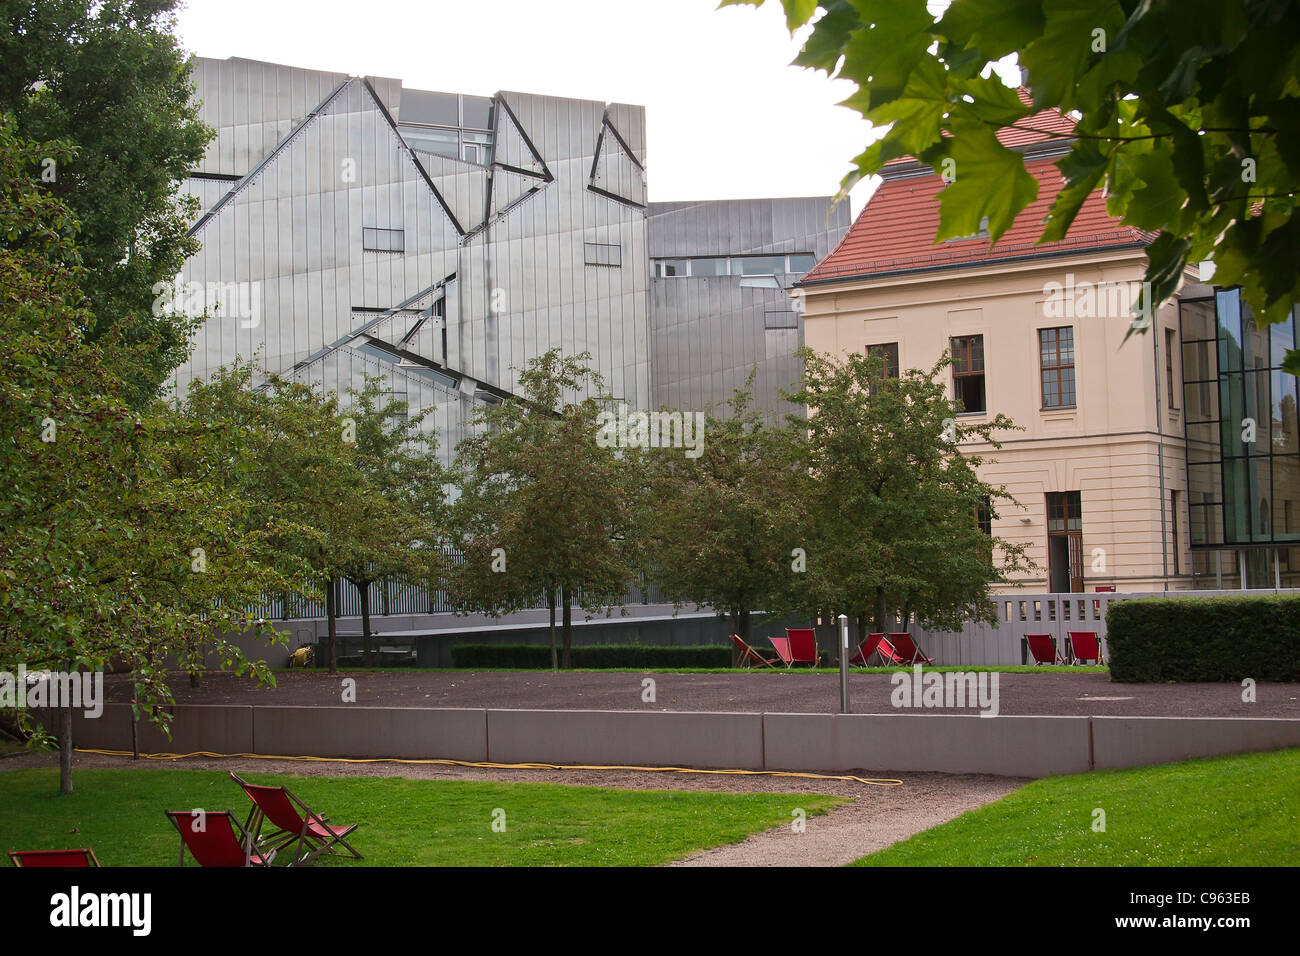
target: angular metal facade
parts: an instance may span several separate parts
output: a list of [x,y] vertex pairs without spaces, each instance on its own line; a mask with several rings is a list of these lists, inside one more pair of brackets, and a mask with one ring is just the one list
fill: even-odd
[[[787,290],[800,273],[828,254],[849,226],[847,204],[832,210],[829,198],[647,204],[645,119],[642,107],[505,92],[489,98],[404,89],[400,79],[356,77],[235,58],[198,60],[195,75],[202,119],[218,133],[184,188],[202,207],[192,230],[203,244],[178,277],[176,301],[210,314],[196,334],[192,356],[176,375],[178,391],[241,356],[272,372],[310,380],[342,395],[378,375],[436,430],[445,459],[466,432],[475,402],[515,392],[525,362],[556,346],[573,356],[587,351],[613,396],[636,408],[668,406],[697,410],[725,401],[756,365],[756,402],[771,412],[789,411],[778,395],[799,378],[794,352],[802,342],[801,319]],[[657,259],[743,256],[786,255],[769,274],[651,279]]]
[[813,263],[826,257],[845,235],[851,220],[847,202],[833,207],[830,197],[655,203],[649,206],[649,235],[652,266],[650,324],[652,400],[654,406],[703,410],[724,404],[755,369],[754,405],[778,416],[800,410],[781,399],[781,392],[797,384],[802,369],[794,353],[803,343],[802,313],[788,289]]
[[344,394],[369,376],[382,375],[415,412],[429,409],[445,455],[464,433],[475,397],[514,391],[525,362],[558,345],[567,354],[589,353],[613,394],[643,408],[650,400],[644,111],[639,107],[502,92],[492,98],[492,128],[477,162],[411,148],[401,134],[402,83],[394,79],[350,77],[240,59],[199,60],[195,71],[202,117],[218,134],[186,188],[204,208],[193,229],[204,247],[182,270],[177,301],[206,302],[211,314],[196,335],[192,357],[177,373],[178,390],[241,356],[273,372],[304,378]]

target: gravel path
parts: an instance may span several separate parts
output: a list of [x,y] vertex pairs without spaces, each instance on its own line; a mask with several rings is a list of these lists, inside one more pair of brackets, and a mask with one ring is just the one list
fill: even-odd
[[807,818],[803,832],[797,832],[793,824],[753,835],[741,843],[715,848],[673,865],[684,866],[842,866],[1009,794],[1028,781],[1003,777],[926,774],[899,775],[905,781],[903,787],[871,787],[851,803],[834,809],[825,815]]
[[[799,713],[834,713],[839,709],[839,675],[799,672],[720,674],[645,674],[638,672],[588,672],[346,671],[332,678],[322,671],[281,671],[277,687],[263,687],[228,673],[207,673],[199,689],[191,689],[183,674],[171,681],[177,703],[340,705],[342,678],[356,680],[356,703],[370,706]],[[1257,686],[1257,703],[1243,703],[1241,687],[1236,683],[1113,684],[1106,673],[999,674],[1000,713],[1014,715],[1283,717],[1300,718],[1300,684],[1262,683]],[[850,677],[851,708],[857,713],[896,713],[889,700],[895,685],[888,674],[857,674]],[[129,700],[131,690],[128,678],[111,674],[106,680],[107,698],[116,701]],[[655,682],[655,702],[643,702],[643,679],[649,675]]]
[[[857,776],[887,776],[904,781],[901,787],[866,786],[852,781],[790,777],[610,771],[507,770],[423,764],[312,762],[234,758],[196,758],[179,761],[140,760],[79,753],[74,757],[74,768],[206,769],[256,773],[280,773],[307,776],[396,776],[414,779],[536,782],[624,788],[730,792],[764,792],[791,794],[792,820],[800,794],[821,793],[851,797],[852,801],[821,816],[807,817],[804,832],[796,833],[791,824],[754,835],[741,843],[711,849],[674,865],[695,866],[840,866],[1008,794],[1028,781],[1004,777],[923,773],[887,774],[862,772]],[[55,754],[25,754],[0,760],[0,772],[38,766],[58,766]]]

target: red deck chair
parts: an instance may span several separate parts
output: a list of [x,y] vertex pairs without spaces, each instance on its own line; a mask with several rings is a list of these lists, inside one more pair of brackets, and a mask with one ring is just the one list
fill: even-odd
[[889,656],[893,654],[893,650],[890,646],[888,656],[881,648],[882,642],[888,647],[884,632],[869,634],[865,640],[861,643],[856,652],[848,661],[850,666],[870,666],[871,657],[880,657],[882,661],[888,662]]
[[790,641],[788,637],[770,636],[768,639],[772,645],[782,663],[788,668],[792,665],[793,661],[790,648]]
[[772,660],[763,656],[755,649],[738,636],[733,634],[729,638],[741,654],[741,667],[765,666],[769,668],[777,669]]
[[1049,634],[1026,634],[1025,639],[1036,666],[1046,664],[1062,664],[1066,663],[1053,636]]
[[1069,631],[1068,634],[1070,643],[1071,663],[1076,665],[1083,661],[1095,661],[1099,664],[1106,663],[1102,657],[1101,644],[1096,631]]
[[[362,855],[344,839],[360,825],[331,825],[327,818],[314,812],[284,786],[255,785],[246,782],[231,770],[229,776],[239,785],[254,804],[245,828],[252,833],[255,844],[261,849],[279,850],[297,842],[293,866],[309,862],[322,853],[338,854],[337,846],[341,846],[355,859],[363,859]],[[263,824],[269,820],[275,830],[264,838],[261,833]]]
[[898,652],[890,642],[888,637],[882,637],[878,645],[877,652],[887,666],[904,665],[908,665],[909,661],[900,656]]
[[814,667],[818,665],[821,656],[816,646],[815,630],[811,628],[786,628],[792,664],[808,664]]
[[99,863],[91,848],[82,849],[15,851],[9,851],[8,854],[15,867],[55,867],[84,868],[99,867]]
[[263,853],[256,850],[252,834],[242,827],[231,811],[164,811],[180,834],[181,840],[179,865],[183,866],[187,847],[196,861],[203,867],[232,867],[269,866],[275,855],[274,851]]
[[909,665],[917,663],[932,664],[933,659],[925,655],[923,651],[918,647],[909,633],[905,632],[890,632],[888,638],[901,662]]

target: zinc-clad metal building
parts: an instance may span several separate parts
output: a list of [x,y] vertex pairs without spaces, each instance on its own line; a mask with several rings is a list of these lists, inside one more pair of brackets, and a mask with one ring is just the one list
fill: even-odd
[[789,288],[837,245],[851,224],[848,202],[834,205],[829,197],[650,203],[649,236],[652,264],[650,319],[652,401],[656,407],[726,410],[723,406],[754,370],[753,403],[776,417],[799,410],[780,396],[798,385],[802,367],[794,352],[803,344],[802,299],[789,295]]
[[[209,315],[195,336],[193,354],[176,375],[178,391],[243,356],[270,371],[318,383],[343,395],[377,374],[416,412],[427,410],[445,457],[464,434],[474,404],[515,392],[524,363],[556,346],[569,356],[587,352],[613,396],[633,406],[701,409],[726,399],[757,362],[759,404],[775,406],[778,391],[798,378],[792,356],[803,335],[786,288],[831,248],[849,224],[846,206],[827,220],[828,199],[658,204],[647,214],[645,112],[637,106],[505,92],[489,97],[406,89],[399,79],[349,76],[249,60],[199,58],[195,70],[200,116],[217,134],[185,187],[202,208],[192,229],[203,245],[179,276],[177,302],[206,303]],[[720,258],[728,273],[651,281],[662,260],[705,261]]]

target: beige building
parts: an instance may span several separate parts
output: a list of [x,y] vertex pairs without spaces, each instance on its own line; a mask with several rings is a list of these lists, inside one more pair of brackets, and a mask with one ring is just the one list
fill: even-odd
[[[1219,440],[1238,428],[1218,412],[1219,390],[1239,383],[1217,366],[1226,354],[1224,332],[1215,337],[1215,290],[1189,273],[1179,300],[1196,304],[1197,323],[1208,308],[1208,341],[1198,332],[1184,345],[1178,302],[1165,305],[1142,334],[1129,335],[1145,269],[1145,245],[1152,237],[1109,218],[1099,193],[1088,199],[1064,241],[1035,245],[1047,209],[1062,183],[1053,162],[1069,148],[1047,135],[1069,130],[1068,120],[1042,113],[1031,121],[1045,132],[1040,136],[1007,130],[1006,144],[1026,152],[1027,168],[1041,181],[1039,198],[1021,214],[1013,228],[992,248],[984,235],[934,244],[938,223],[937,195],[945,184],[928,168],[904,159],[886,166],[884,180],[839,247],[798,284],[804,296],[805,339],[810,348],[839,356],[877,350],[891,368],[930,368],[947,349],[955,361],[945,374],[965,417],[988,421],[997,412],[1009,416],[1020,429],[1002,434],[1003,447],[996,452],[979,442],[962,445],[991,459],[982,468],[982,478],[1004,486],[1020,507],[1004,505],[992,523],[992,533],[1011,542],[1024,543],[1038,568],[1016,582],[1032,591],[1126,591],[1294,584],[1290,550],[1278,540],[1291,538],[1291,499],[1297,495],[1288,449],[1296,451],[1294,377],[1272,370],[1273,414],[1253,411],[1268,436],[1261,445],[1243,446],[1240,487],[1231,485],[1231,450]],[[1281,360],[1253,365],[1266,404],[1270,368]],[[1201,451],[1193,453],[1193,499],[1189,501],[1188,434]],[[1289,379],[1290,407],[1276,384]],[[1193,367],[1184,375],[1185,350]],[[1271,478],[1260,461],[1273,463]]]

